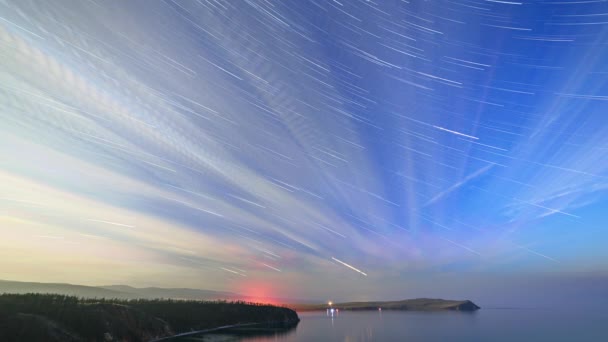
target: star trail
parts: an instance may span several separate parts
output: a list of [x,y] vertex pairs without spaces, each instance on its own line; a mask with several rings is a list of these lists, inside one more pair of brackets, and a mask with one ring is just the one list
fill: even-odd
[[427,278],[459,272],[501,273],[605,271],[608,207],[608,3],[604,1],[366,1],[174,0],[158,1],[0,1],[0,266],[2,278],[35,281],[187,287],[322,297],[328,285],[356,295],[374,289],[394,294],[386,279],[415,286]]

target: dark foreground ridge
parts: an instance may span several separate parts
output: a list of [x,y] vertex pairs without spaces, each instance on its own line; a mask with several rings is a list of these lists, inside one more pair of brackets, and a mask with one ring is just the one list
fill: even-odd
[[[420,298],[418,299],[412,299],[397,301],[356,302],[338,303],[334,303],[332,307],[341,310],[398,310],[421,311],[440,311],[444,310],[467,311],[474,311],[481,308],[469,300],[452,300],[436,299]],[[325,310],[330,307],[328,304],[300,305],[290,305],[290,307],[298,311],[310,311]]]
[[299,321],[296,312],[290,309],[271,305],[241,302],[177,300],[162,299],[152,300],[87,299],[70,296],[47,294],[1,294],[0,299],[0,341],[47,341],[51,342],[118,341],[140,342],[155,340],[180,334],[232,325],[261,324],[286,327],[295,326]]

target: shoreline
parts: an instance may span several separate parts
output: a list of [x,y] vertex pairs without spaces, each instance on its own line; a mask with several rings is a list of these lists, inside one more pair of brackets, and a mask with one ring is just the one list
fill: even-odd
[[297,325],[300,321],[300,319],[291,321],[269,322],[244,323],[229,325],[188,332],[176,334],[177,335],[168,336],[157,339],[150,340],[150,342],[168,341],[175,338],[184,337],[212,332],[226,329],[242,327],[260,325],[266,325],[273,326],[278,325],[289,326],[289,327]]
[[[447,309],[409,309],[387,308],[381,308],[380,312],[381,311],[398,311],[421,312],[474,312],[477,310],[469,310]],[[379,311],[378,307],[368,308],[345,308],[333,307],[340,311],[350,312],[371,311]],[[298,313],[315,312],[324,312],[330,308],[325,309],[292,309]],[[521,308],[511,308],[517,310]],[[494,309],[501,309],[499,308],[491,308]]]
[[352,302],[324,304],[293,304],[286,306],[298,312],[315,311],[324,311],[330,309],[337,309],[341,311],[368,311],[383,310],[406,311],[475,311],[481,308],[469,300],[450,300],[426,298],[418,298],[416,299],[410,299],[394,301],[379,301],[357,302]]

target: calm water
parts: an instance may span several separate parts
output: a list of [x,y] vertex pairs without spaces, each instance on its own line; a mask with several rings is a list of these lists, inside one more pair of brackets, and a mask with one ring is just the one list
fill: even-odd
[[325,312],[299,313],[301,321],[297,327],[285,332],[263,330],[257,331],[224,332],[216,334],[211,334],[188,340],[193,341],[246,341],[251,342],[286,341],[601,341],[608,341],[608,311],[587,311],[515,309],[482,309],[474,313],[454,312],[418,312],[392,311],[342,312],[333,318],[327,316]]

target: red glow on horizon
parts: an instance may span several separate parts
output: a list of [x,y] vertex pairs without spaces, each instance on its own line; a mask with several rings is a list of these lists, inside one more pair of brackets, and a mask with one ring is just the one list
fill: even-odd
[[285,304],[286,303],[281,303],[276,299],[281,297],[281,291],[271,284],[267,282],[259,281],[248,281],[241,283],[238,287],[238,293],[242,294],[246,298],[242,298],[247,301],[261,303],[277,305]]

